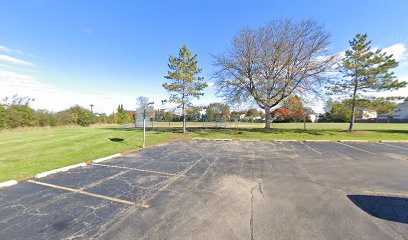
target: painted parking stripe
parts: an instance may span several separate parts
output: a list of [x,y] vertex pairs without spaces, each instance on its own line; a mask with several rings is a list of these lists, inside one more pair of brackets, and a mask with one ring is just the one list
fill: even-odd
[[398,196],[404,196],[408,197],[408,192],[395,192],[379,191],[364,191],[364,193],[368,194],[377,195],[381,195]]
[[125,204],[130,205],[136,206],[144,208],[148,208],[151,206],[146,204],[128,201],[126,200],[118,199],[102,195],[83,191],[67,187],[60,186],[52,184],[37,181],[31,180],[26,181],[28,182],[39,185],[48,187],[53,188],[64,190],[80,194],[86,195],[111,201]]
[[95,163],[92,164],[92,165],[108,167],[124,169],[132,170],[137,171],[151,173],[159,174],[163,175],[172,176],[185,176],[183,175],[182,175],[170,173],[163,172],[150,170],[134,168],[120,166],[110,165]]
[[298,142],[300,143],[308,148],[313,151],[319,154],[323,154],[322,153],[318,151],[304,143],[300,141]]
[[377,144],[379,144],[388,146],[401,149],[408,150],[408,148],[397,146],[389,144],[388,144],[381,142],[379,143]]
[[369,151],[356,147],[340,142],[337,142],[337,143],[351,148],[361,151],[372,154],[376,154],[374,153]]

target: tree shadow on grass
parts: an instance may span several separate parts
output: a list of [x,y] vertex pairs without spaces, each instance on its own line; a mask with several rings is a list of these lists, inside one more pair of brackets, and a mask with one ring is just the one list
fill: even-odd
[[[140,132],[144,130],[141,128],[130,128],[112,127],[108,127],[104,128],[97,128],[103,130],[119,131],[124,132],[122,131],[129,132]],[[171,132],[176,131],[181,129],[177,128],[152,128],[148,127],[150,128],[146,128],[146,131],[158,131],[159,133],[162,132]]]
[[383,130],[380,129],[376,130],[364,130],[362,131],[369,132],[382,133],[399,134],[407,134],[408,136],[408,130]]
[[122,142],[125,140],[122,138],[118,138],[114,137],[116,138],[109,138],[110,141],[115,142]]
[[[269,129],[257,128],[209,128],[194,127],[190,128],[186,128],[188,132],[200,134],[209,133],[214,133],[235,134],[239,135],[247,133],[276,134],[300,134],[321,135],[336,135],[335,131],[331,130],[327,130],[315,129],[311,130],[295,129],[283,129],[273,128]],[[182,128],[146,128],[146,132],[153,132],[157,134],[166,133],[182,133]],[[110,127],[108,128],[98,128],[104,130],[132,132],[139,132],[143,130],[140,128],[119,128]]]
[[[179,134],[183,132],[181,128],[146,128],[146,132],[149,132],[149,134],[155,134],[172,133]],[[144,130],[141,128],[124,128],[116,127],[118,128],[110,127],[108,128],[97,128],[100,129],[113,131],[120,132],[138,132],[140,133]],[[190,132],[190,129],[187,130]]]
[[231,128],[233,134],[257,133],[262,134],[276,134],[280,135],[291,134],[314,135],[318,136],[327,135],[337,135],[335,130],[314,129],[305,129],[307,130],[301,129],[294,129],[274,128],[269,129],[257,128],[233,128],[232,130]]
[[369,214],[375,217],[387,220],[401,223],[408,224],[408,198],[398,197],[383,196],[361,195],[348,195],[347,197],[357,206]]

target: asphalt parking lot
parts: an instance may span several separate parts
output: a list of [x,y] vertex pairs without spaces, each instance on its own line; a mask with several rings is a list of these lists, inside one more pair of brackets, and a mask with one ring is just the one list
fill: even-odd
[[408,144],[403,143],[267,142],[211,141],[193,140],[174,142],[110,160],[37,179],[32,179],[7,188],[0,189],[0,239],[78,239],[82,238],[117,239],[408,239]]

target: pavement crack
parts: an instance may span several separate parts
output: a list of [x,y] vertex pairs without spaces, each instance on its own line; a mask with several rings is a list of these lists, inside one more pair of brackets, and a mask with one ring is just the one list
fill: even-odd
[[251,209],[250,222],[250,226],[251,240],[254,240],[254,228],[253,224],[254,220],[254,196],[253,192],[256,187],[257,186],[253,186],[251,189]]
[[257,180],[258,185],[258,189],[264,199],[264,194],[262,188],[262,182],[259,178],[259,180]]
[[[251,192],[250,190],[251,196],[251,204],[250,209],[251,207],[250,220],[250,230],[251,240],[254,240],[254,190],[257,186],[256,184],[255,186],[251,187]],[[252,148],[251,160],[251,179],[254,180],[254,171],[255,153],[254,148]],[[258,187],[259,189],[259,181],[258,183]]]

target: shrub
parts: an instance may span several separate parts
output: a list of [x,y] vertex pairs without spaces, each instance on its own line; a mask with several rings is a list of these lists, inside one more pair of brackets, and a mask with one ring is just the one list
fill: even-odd
[[35,114],[33,109],[26,105],[10,105],[12,106],[8,106],[5,110],[5,125],[10,128],[22,127],[35,126],[35,120],[34,116]]

